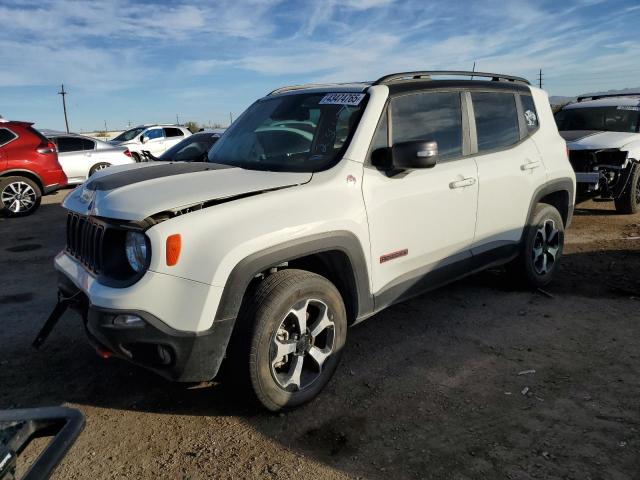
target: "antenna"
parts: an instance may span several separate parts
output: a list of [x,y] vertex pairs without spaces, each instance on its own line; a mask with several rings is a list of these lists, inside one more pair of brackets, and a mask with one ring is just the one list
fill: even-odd
[[542,69],[540,69],[539,72],[539,88],[542,89],[543,82],[543,78]]
[[65,85],[61,84],[61,91],[57,93],[60,94],[62,97],[63,108],[65,120],[66,130],[67,133],[69,133],[69,129],[67,116],[66,103],[65,96],[69,93],[64,90],[64,86]]

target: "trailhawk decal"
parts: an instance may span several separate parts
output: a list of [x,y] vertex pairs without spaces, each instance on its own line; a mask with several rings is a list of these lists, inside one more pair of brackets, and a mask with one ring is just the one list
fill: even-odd
[[362,100],[366,95],[362,93],[329,93],[322,98],[319,103],[321,105],[342,105],[357,106]]
[[404,249],[396,251],[380,256],[380,263],[383,263],[408,255],[408,249]]

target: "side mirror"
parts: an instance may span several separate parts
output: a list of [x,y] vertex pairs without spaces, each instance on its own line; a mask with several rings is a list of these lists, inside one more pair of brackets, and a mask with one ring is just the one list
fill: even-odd
[[147,139],[144,135],[140,135],[139,139],[141,143],[145,143]]
[[438,150],[437,142],[433,141],[429,142],[425,141],[411,141],[394,144],[392,148],[392,163],[394,168],[401,169],[433,168],[437,164]]

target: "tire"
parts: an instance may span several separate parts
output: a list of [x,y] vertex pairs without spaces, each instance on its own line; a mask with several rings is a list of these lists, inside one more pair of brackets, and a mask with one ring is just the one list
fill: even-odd
[[108,167],[112,165],[111,164],[106,162],[101,162],[92,166],[89,172],[89,177],[90,177],[95,173]]
[[5,215],[9,217],[19,217],[29,215],[36,211],[40,204],[42,193],[39,186],[32,180],[28,178],[19,176],[12,176],[0,179],[0,211]]
[[564,239],[564,223],[560,214],[556,208],[548,204],[540,203],[535,208],[529,225],[525,229],[525,235],[519,256],[507,266],[507,271],[515,282],[523,286],[533,288],[540,288],[549,284],[552,280],[563,251]]
[[136,163],[140,163],[142,160],[140,154],[139,154],[136,152],[131,152],[131,155],[133,159],[134,159]]
[[629,177],[629,180],[625,189],[618,198],[615,199],[615,206],[618,213],[623,214],[636,214],[640,209],[640,164],[634,164],[632,167],[633,169]]
[[[249,293],[243,305],[239,319],[239,332],[235,332],[230,349],[228,375],[232,375],[235,384],[246,388],[265,408],[274,412],[299,406],[313,399],[323,388],[331,378],[339,362],[346,339],[347,320],[343,300],[335,286],[324,277],[305,271],[292,269],[279,271],[265,278]],[[307,326],[301,330],[301,321]]]

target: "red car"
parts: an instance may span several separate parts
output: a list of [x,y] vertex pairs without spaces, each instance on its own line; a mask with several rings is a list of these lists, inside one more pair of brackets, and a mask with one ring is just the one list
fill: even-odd
[[28,215],[34,212],[39,206],[42,195],[49,194],[67,185],[67,178],[58,161],[56,146],[39,132],[32,127],[32,122],[11,121],[0,118],[0,212],[11,217]]

